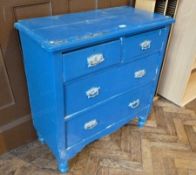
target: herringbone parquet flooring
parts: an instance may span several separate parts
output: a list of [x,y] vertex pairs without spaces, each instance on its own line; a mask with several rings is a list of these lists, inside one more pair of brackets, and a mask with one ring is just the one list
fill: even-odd
[[[145,127],[142,129],[137,128],[133,122],[130,124],[125,126],[116,132],[87,146],[83,151],[70,161],[70,170],[68,175],[196,175],[196,115],[195,111],[196,107],[196,101],[191,105],[190,109],[184,108],[180,108],[162,99],[155,101],[153,108],[152,113]],[[0,174],[6,175],[10,174],[19,175],[38,175],[57,174],[55,161],[53,157],[46,146],[41,145],[37,142],[27,145],[12,151],[0,157]]]

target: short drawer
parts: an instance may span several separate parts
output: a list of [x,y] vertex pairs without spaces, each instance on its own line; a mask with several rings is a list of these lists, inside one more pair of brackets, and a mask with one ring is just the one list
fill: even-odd
[[155,79],[157,75],[158,71],[158,60],[160,59],[159,54],[156,54],[137,60],[131,63],[120,66],[113,68],[94,74],[84,77],[77,81],[74,81],[70,83],[65,85],[65,107],[67,114],[71,114],[84,109],[101,102],[119,93],[121,93],[130,89],[141,86]]
[[68,53],[64,54],[63,55],[63,67],[64,81],[68,81],[75,78],[98,70],[106,67],[112,65],[119,63],[121,58],[121,49],[120,45],[121,45],[119,40],[115,41],[114,41],[94,46]]
[[159,29],[154,31],[148,32],[142,34],[136,35],[130,37],[124,38],[123,45],[123,60],[126,62],[136,59],[138,57],[157,51],[161,50],[164,39],[164,37],[163,37],[165,33],[163,29]]
[[67,145],[68,147],[78,143],[84,139],[91,137],[92,137],[101,131],[123,119],[127,117],[131,119],[140,111],[145,107],[149,105],[152,100],[154,91],[153,84],[148,84],[147,86],[143,87],[141,87],[132,91],[130,91],[124,94],[110,100],[95,107],[90,110],[85,111],[81,113],[80,113],[72,119],[66,121],[67,137]]

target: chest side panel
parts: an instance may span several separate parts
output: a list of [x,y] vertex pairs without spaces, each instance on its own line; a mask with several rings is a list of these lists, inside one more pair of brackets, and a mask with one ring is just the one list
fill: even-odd
[[[24,57],[24,63],[26,76],[27,80],[28,90],[31,108],[32,118],[33,116],[33,123],[39,137],[45,141],[51,149],[56,157],[59,157],[59,152],[65,148],[65,129],[63,124],[64,120],[63,90],[61,85],[63,84],[62,73],[62,58],[57,55],[52,54],[47,52],[41,48],[24,33],[20,33],[20,38],[21,38]],[[60,138],[56,136],[62,136]]]

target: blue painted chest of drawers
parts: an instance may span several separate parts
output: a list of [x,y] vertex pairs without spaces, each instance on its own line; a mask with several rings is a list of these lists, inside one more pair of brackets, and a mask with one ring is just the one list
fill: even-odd
[[138,118],[138,126],[141,127],[145,124],[150,111],[163,57],[165,50],[170,25],[175,21],[172,18],[146,12],[129,7],[119,7],[115,8],[105,9],[80,13],[21,20],[14,24],[19,31],[23,53],[25,70],[26,74],[33,121],[36,130],[40,141],[47,144],[57,159],[58,167],[61,172],[68,171],[68,160],[74,156],[86,145],[91,142],[115,131],[136,117]]

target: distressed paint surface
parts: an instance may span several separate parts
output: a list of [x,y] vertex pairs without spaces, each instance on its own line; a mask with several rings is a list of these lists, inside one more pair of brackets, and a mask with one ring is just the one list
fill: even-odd
[[70,14],[55,16],[38,18],[34,19],[22,20],[15,24],[16,28],[25,32],[33,39],[37,41],[42,47],[50,51],[55,51],[63,49],[69,49],[78,46],[92,43],[109,39],[127,34],[133,33],[137,33],[145,29],[146,30],[159,27],[170,24],[173,20],[172,18],[163,16],[158,14],[154,14],[140,10],[129,7],[114,7],[116,8],[103,9],[80,13]]
[[[23,50],[25,71],[27,79],[31,108],[34,125],[40,141],[47,144],[57,159],[58,169],[62,172],[68,171],[68,161],[80,151],[84,147],[91,142],[115,131],[134,118],[138,118],[138,126],[143,127],[146,121],[151,108],[167,40],[170,25],[174,20],[171,18],[138,10],[128,7],[114,8],[81,13],[23,20],[19,21],[15,25],[19,32]],[[95,55],[101,55],[102,61],[92,67],[88,65],[88,59]],[[86,92],[95,87],[100,91],[89,99]],[[141,43],[148,43],[143,46],[141,47]]]

